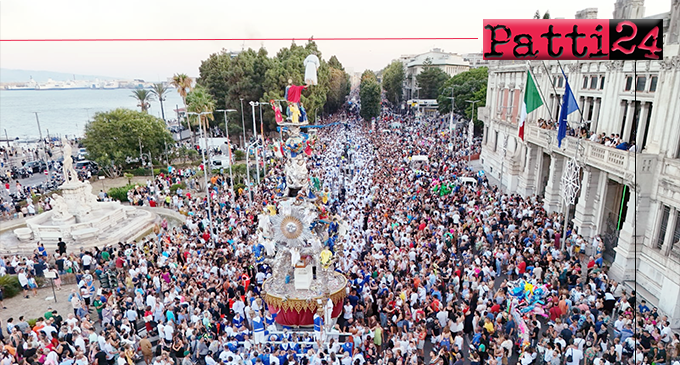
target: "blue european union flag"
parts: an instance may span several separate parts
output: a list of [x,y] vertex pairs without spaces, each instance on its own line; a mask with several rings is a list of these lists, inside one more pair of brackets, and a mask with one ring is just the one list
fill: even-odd
[[562,140],[566,137],[567,123],[567,116],[575,111],[579,110],[579,108],[576,100],[568,82],[566,75],[562,72],[565,78],[565,92],[563,96],[559,119],[559,123],[557,136],[558,142],[558,148],[561,148],[561,144]]

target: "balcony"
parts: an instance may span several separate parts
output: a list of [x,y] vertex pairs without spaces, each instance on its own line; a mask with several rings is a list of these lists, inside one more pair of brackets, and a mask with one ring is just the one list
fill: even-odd
[[[654,171],[654,168],[658,155],[639,153],[635,157],[635,153],[621,150],[599,144],[587,140],[581,142],[581,153],[583,154],[585,164],[606,172],[611,175],[619,177],[626,183],[633,183],[637,175],[638,179],[646,177],[651,178]],[[567,136],[562,142],[562,148],[558,148],[557,137],[557,131],[542,129],[534,125],[526,125],[526,141],[541,146],[545,151],[558,153],[570,158],[576,156],[577,138]]]

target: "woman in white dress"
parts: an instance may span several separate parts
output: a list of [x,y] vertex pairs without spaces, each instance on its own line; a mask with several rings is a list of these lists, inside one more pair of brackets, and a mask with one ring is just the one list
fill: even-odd
[[307,56],[303,63],[305,67],[305,81],[306,85],[318,85],[317,76],[317,70],[320,66],[320,62],[318,56],[314,53]]

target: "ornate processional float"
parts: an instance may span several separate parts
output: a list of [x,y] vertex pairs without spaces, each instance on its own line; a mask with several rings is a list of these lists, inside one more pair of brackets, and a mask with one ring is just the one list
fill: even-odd
[[272,269],[272,275],[263,283],[262,292],[270,312],[276,314],[275,321],[284,326],[306,327],[322,321],[329,330],[341,313],[346,295],[347,278],[335,269],[335,255],[342,255],[343,248],[340,242],[335,242],[338,236],[346,233],[346,226],[337,216],[329,218],[328,205],[331,201],[328,189],[324,188],[317,177],[310,178],[307,166],[307,157],[311,156],[314,139],[300,129],[308,125],[305,111],[300,102],[300,92],[307,86],[295,86],[290,82],[286,89],[287,119],[284,120],[278,102],[272,100],[271,104],[285,140],[278,145],[279,155],[285,159],[284,171],[285,177],[280,177],[275,195],[278,211],[271,205],[259,216],[258,241],[253,248],[257,263],[267,263]]

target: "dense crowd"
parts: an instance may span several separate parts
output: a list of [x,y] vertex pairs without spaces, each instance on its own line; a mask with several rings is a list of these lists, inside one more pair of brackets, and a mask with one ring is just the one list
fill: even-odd
[[[568,226],[564,238],[561,215],[544,211],[541,198],[500,192],[484,175],[469,169],[464,128],[448,135],[448,120],[417,120],[388,115],[377,121],[375,130],[351,114],[328,119],[342,124],[320,129],[308,168],[333,194],[327,205],[329,212],[342,218],[350,228],[341,239],[344,255],[337,255],[336,269],[348,276],[347,296],[335,331],[341,334],[326,342],[315,341],[313,333],[279,329],[260,294],[261,285],[271,274],[271,266],[255,263],[253,252],[258,216],[266,206],[276,204],[277,177],[283,175],[281,161],[269,161],[267,178],[251,192],[240,190],[232,198],[225,174],[211,176],[210,199],[198,192],[193,170],[171,169],[128,194],[133,203],[161,206],[181,212],[186,220],[177,225],[160,222],[155,238],[71,253],[61,244],[56,253],[39,246],[32,257],[9,256],[0,262],[4,274],[17,274],[28,298],[31,279],[51,269],[60,276],[74,275],[79,286],[69,296],[73,313],[48,312],[31,327],[23,317],[6,320],[1,364],[71,365],[194,364],[299,365],[537,364],[670,364],[680,356],[680,338],[670,330],[668,319],[607,276],[601,239],[587,240]],[[549,289],[541,306],[545,315],[529,312],[519,322],[508,312],[518,281]],[[428,155],[427,163],[416,168],[411,158],[417,155]],[[395,119],[403,125],[397,130],[389,130],[387,123]],[[168,189],[180,181],[188,185],[173,192]],[[464,177],[472,178],[476,183],[461,184]]]

